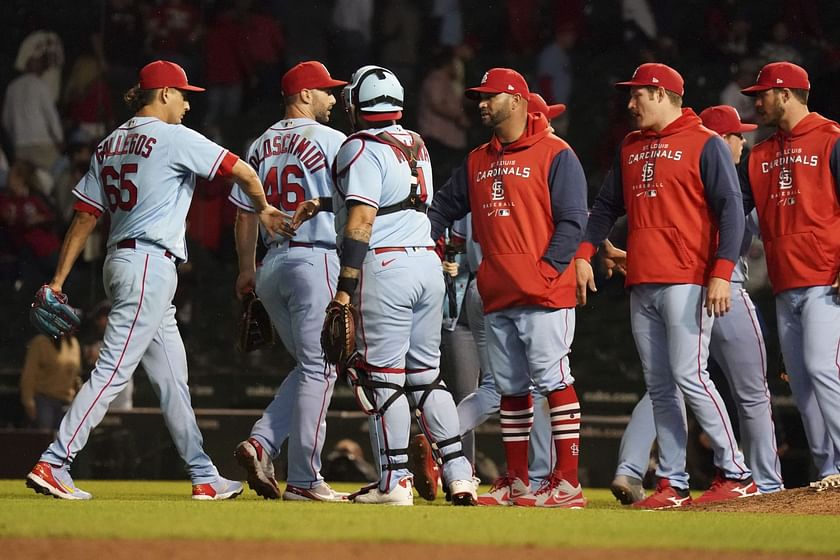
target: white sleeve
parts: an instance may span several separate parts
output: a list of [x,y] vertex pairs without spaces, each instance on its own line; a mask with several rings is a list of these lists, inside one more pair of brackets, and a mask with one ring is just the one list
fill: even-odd
[[382,182],[382,172],[380,163],[372,152],[370,143],[361,138],[352,138],[342,146],[336,158],[337,180],[336,187],[346,200],[354,200],[378,208],[380,203]]
[[211,141],[199,133],[182,125],[177,125],[173,135],[170,151],[171,164],[178,168],[191,172],[210,180],[214,178],[228,150]]

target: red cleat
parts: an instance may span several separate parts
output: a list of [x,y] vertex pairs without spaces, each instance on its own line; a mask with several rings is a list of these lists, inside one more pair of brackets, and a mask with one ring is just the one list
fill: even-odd
[[656,490],[648,497],[632,504],[632,508],[648,510],[669,509],[689,506],[692,502],[688,489],[681,489],[672,487],[667,479],[659,479]]
[[699,504],[710,503],[759,495],[760,491],[751,477],[742,480],[726,479],[719,472],[710,488],[697,499],[694,503]]

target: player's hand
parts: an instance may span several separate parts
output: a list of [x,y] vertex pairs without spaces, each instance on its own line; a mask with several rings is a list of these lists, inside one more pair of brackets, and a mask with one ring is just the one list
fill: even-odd
[[296,235],[294,227],[292,225],[292,216],[281,211],[271,205],[267,205],[258,215],[261,223],[266,228],[269,233],[270,237],[274,238],[278,235],[285,238],[291,238]]
[[705,305],[708,316],[721,317],[731,309],[730,290],[730,285],[729,281],[715,277],[711,277],[708,284]]
[[585,306],[587,302],[587,288],[593,292],[597,292],[594,280],[594,273],[590,263],[583,259],[575,259],[574,264],[575,264],[576,280],[577,285],[576,296],[578,306]]
[[304,223],[316,215],[320,210],[320,200],[317,198],[306,200],[300,203],[296,209],[292,221],[292,227],[296,230]]
[[351,295],[346,292],[342,290],[337,291],[333,300],[343,305],[349,304],[351,301]]
[[617,272],[625,276],[627,275],[626,260],[626,251],[616,248],[609,240],[605,240],[603,244],[603,252],[604,264],[607,270],[606,275],[608,279],[612,277],[613,273]]
[[235,286],[236,296],[241,302],[247,293],[248,294],[255,291],[255,270],[247,270],[249,271],[240,272],[237,278]]
[[448,275],[452,277],[457,277],[459,270],[459,264],[456,262],[443,261],[442,264],[443,272]]

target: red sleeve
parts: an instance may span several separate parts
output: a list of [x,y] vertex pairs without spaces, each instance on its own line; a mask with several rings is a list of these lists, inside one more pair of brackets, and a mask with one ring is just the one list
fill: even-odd
[[97,218],[101,217],[102,211],[90,204],[82,200],[78,200],[74,203],[73,208],[75,211],[88,213],[93,215]]
[[222,161],[220,165],[216,174],[217,177],[224,177],[232,175],[232,170],[235,165],[239,160],[238,156],[231,152],[228,152]]
[[597,249],[592,243],[584,241],[579,246],[574,257],[576,259],[583,259],[589,262],[596,253]]
[[717,258],[712,267],[710,274],[711,277],[715,277],[730,281],[731,276],[735,266],[735,263],[726,259],[721,258]]

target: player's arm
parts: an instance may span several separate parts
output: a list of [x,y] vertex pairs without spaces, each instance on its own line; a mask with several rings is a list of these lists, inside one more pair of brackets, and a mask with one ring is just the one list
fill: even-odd
[[431,239],[436,240],[457,220],[465,216],[470,212],[470,207],[468,183],[466,167],[468,159],[465,159],[461,165],[456,168],[441,189],[435,191],[432,203],[427,215],[431,223]]
[[361,268],[369,248],[373,225],[376,217],[377,208],[354,200],[347,200],[347,221],[343,234],[340,267],[336,293],[334,300],[342,304],[350,303],[351,297],[356,290],[361,273]]
[[575,266],[577,290],[576,294],[578,305],[583,306],[587,303],[587,289],[593,292],[597,292],[590,260],[597,251],[597,247],[606,240],[613,226],[618,218],[626,213],[623,195],[622,180],[620,157],[621,148],[619,146],[611,169],[605,177],[598,195],[590,212],[585,233],[575,255]]
[[739,257],[745,229],[744,203],[735,166],[732,163],[730,150],[719,136],[714,136],[707,141],[701,154],[700,163],[700,172],[708,205],[718,220],[719,238],[717,252],[709,275],[705,305],[708,315],[721,316],[731,309],[730,278],[736,262]]
[[236,295],[240,300],[247,294],[255,289],[256,259],[256,246],[259,230],[259,219],[255,213],[246,211],[238,208],[234,227],[235,241],[238,258],[239,272],[235,285]]
[[232,177],[251,200],[259,220],[267,230],[271,236],[278,235],[289,238],[295,235],[294,229],[291,224],[291,216],[282,212],[267,202],[262,184],[255,170],[246,162],[237,158],[230,171]]
[[588,214],[587,193],[588,189],[585,175],[577,157],[571,149],[565,149],[556,155],[550,167],[548,181],[552,215],[555,228],[542,259],[562,274],[573,260],[586,228]]
[[[829,163],[836,190],[838,203],[840,203],[840,138],[835,143],[835,144],[830,157]],[[835,295],[835,302],[840,304],[840,269],[835,279],[831,286],[837,293]]]
[[98,213],[91,208],[79,209],[88,206],[84,203],[77,202],[75,215],[66,234],[58,257],[58,261],[55,273],[48,286],[55,292],[61,293],[63,285],[80,253],[83,249],[87,240],[97,223]]

